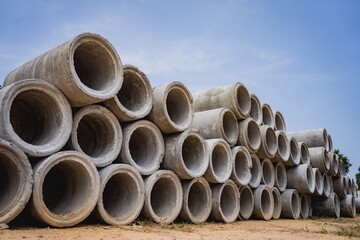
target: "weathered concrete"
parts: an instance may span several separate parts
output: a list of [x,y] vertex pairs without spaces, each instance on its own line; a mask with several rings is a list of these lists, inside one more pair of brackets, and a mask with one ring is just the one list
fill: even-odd
[[260,125],[261,140],[261,144],[257,154],[260,159],[270,158],[274,158],[275,155],[277,151],[277,137],[274,131],[270,126],[266,125],[262,125],[261,127]]
[[251,156],[249,152],[246,147],[242,146],[236,146],[231,149],[232,153],[232,168],[231,179],[239,186],[247,185],[250,181],[252,176],[251,175],[252,161]]
[[330,134],[329,133],[327,138],[329,139],[327,139],[329,147],[328,151],[331,151],[332,153],[333,149],[333,144],[332,139]]
[[7,223],[14,219],[24,208],[28,201],[31,195],[33,183],[33,172],[29,160],[22,150],[14,144],[0,138],[0,223]]
[[32,157],[42,157],[50,155],[60,150],[67,142],[71,132],[72,122],[72,118],[71,107],[63,94],[55,87],[51,84],[39,79],[27,79],[12,84],[5,87],[0,90],[0,137],[12,142],[28,155]]
[[196,224],[204,223],[208,218],[211,212],[212,202],[212,194],[210,186],[206,179],[202,177],[197,178],[190,180],[186,180],[182,181],[183,193],[183,199],[182,208],[180,214],[181,218],[186,221],[190,221]]
[[281,217],[284,218],[288,218],[295,219],[299,218],[301,210],[301,206],[300,199],[298,192],[294,189],[286,189],[281,195],[281,209],[282,209],[281,213]]
[[251,106],[251,108],[249,116],[250,117],[260,126],[262,123],[262,106],[259,99],[258,98],[255,94],[250,94]]
[[83,33],[71,39],[59,46],[31,60],[9,73],[4,82],[4,86],[23,79],[34,78],[38,78],[43,79],[57,86],[65,95],[73,107],[78,107],[104,101],[113,97],[119,90],[122,84],[123,78],[123,69],[121,61],[114,47],[104,38],[99,35],[90,33]]
[[274,116],[274,119],[275,123],[274,127],[275,131],[282,131],[286,132],[286,126],[284,118],[280,111],[275,111],[273,112]]
[[298,143],[300,155],[300,163],[303,164],[310,164],[310,156],[307,144],[303,142],[300,142]]
[[262,124],[271,127],[273,130],[275,127],[275,119],[274,114],[269,104],[265,103],[263,103],[262,106],[262,115],[263,119]]
[[332,178],[326,173],[324,173],[323,176],[323,192],[322,197],[327,197],[325,198],[329,197],[329,196],[331,192],[332,189],[333,191],[332,182]]
[[333,187],[334,192],[337,194],[340,199],[346,198],[345,197],[347,193],[347,187],[345,181],[346,183],[346,178],[341,176],[342,177],[332,177]]
[[322,217],[324,216],[340,218],[340,202],[338,196],[334,193],[330,193],[329,197],[325,198],[313,198],[312,201],[313,212],[313,216],[318,216]]
[[143,180],[139,172],[134,167],[124,164],[113,164],[105,168],[104,168],[99,171],[100,179],[100,193],[95,213],[100,220],[111,225],[119,226],[129,224],[135,220],[140,213],[144,204],[145,192],[145,188]]
[[260,161],[257,155],[255,154],[251,154],[252,166],[251,170],[250,168],[251,174],[251,180],[250,178],[249,186],[252,188],[256,188],[260,185],[261,181],[262,173],[262,166]]
[[240,207],[239,218],[242,220],[246,220],[250,218],[253,212],[254,206],[254,198],[253,193],[249,186],[245,185],[247,186],[243,186],[239,189],[240,199]]
[[55,227],[71,227],[83,221],[92,211],[96,205],[99,197],[100,187],[100,181],[98,172],[94,164],[90,161],[86,155],[75,151],[62,151],[54,154],[38,162],[34,166],[34,179],[33,194],[30,203],[30,212],[38,220]]
[[330,162],[330,169],[328,171],[329,175],[332,176],[336,176],[339,170],[338,162],[337,162],[335,154],[332,152],[327,152],[327,156]]
[[274,201],[272,192],[269,186],[263,185],[259,185],[259,187],[253,190],[254,198],[254,211],[253,213],[254,217],[258,219],[269,220],[272,218],[274,210]]
[[356,216],[356,212],[355,197],[352,195],[346,195],[345,198],[340,200],[340,216],[343,217],[348,217],[355,218]]
[[288,161],[287,161],[283,163],[287,166],[296,166],[300,164],[300,158],[301,152],[300,154],[299,149],[298,142],[293,138],[288,138],[290,147],[290,153]]
[[270,189],[274,186],[275,182],[275,172],[274,167],[272,163],[269,159],[263,159],[261,163],[262,165],[262,176],[261,183],[270,187]]
[[316,129],[308,130],[293,132],[288,132],[286,133],[289,138],[293,137],[299,142],[305,142],[308,146],[309,148],[318,147],[325,147],[327,151],[329,151],[329,147],[328,136],[327,132],[325,128],[320,128],[322,129]]
[[116,116],[120,121],[133,121],[144,117],[149,114],[152,107],[152,103],[153,99],[151,85],[146,75],[136,67],[131,65],[125,65],[124,68],[123,83],[120,90],[114,97],[104,102],[104,105],[110,109]]
[[292,167],[287,168],[287,187],[296,189],[299,193],[307,193],[311,194],[314,192],[315,188],[315,177],[312,169],[310,165],[306,164],[300,164],[300,165]]
[[309,217],[309,213],[310,209],[309,205],[310,203],[309,204],[309,199],[306,194],[299,194],[300,200],[300,214],[301,218],[305,219]]
[[309,152],[310,159],[310,163],[312,167],[317,168],[323,173],[328,171],[330,168],[330,161],[327,155],[326,149],[323,147],[316,147],[312,148],[308,148]]
[[323,176],[319,169],[317,168],[312,168],[314,174],[315,180],[315,185],[314,194],[315,196],[319,196],[323,195],[324,189],[324,181]]
[[276,131],[277,141],[277,151],[274,157],[274,158],[271,159],[272,162],[286,162],[289,160],[290,156],[290,143],[285,134],[283,131]]
[[278,188],[280,192],[282,192],[286,189],[287,183],[287,178],[286,169],[284,164],[279,162],[279,163],[274,164],[275,174],[275,181],[274,186]]
[[272,218],[275,219],[279,219],[281,214],[281,195],[279,189],[275,187],[272,188],[272,193],[274,201],[274,209]]
[[250,153],[256,153],[260,147],[261,143],[261,136],[260,129],[257,123],[251,118],[248,118],[244,120],[239,122],[239,133],[238,144],[242,146],[244,146],[248,149]]

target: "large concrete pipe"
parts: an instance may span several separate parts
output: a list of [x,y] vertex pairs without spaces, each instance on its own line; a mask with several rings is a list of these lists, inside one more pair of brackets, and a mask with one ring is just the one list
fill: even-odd
[[310,156],[309,152],[308,147],[305,142],[300,142],[298,143],[300,155],[300,163],[303,164],[310,164]]
[[281,217],[284,218],[288,218],[295,219],[299,218],[301,210],[301,206],[300,199],[298,192],[294,189],[286,189],[281,195]]
[[232,172],[233,164],[232,153],[230,148],[226,141],[222,139],[209,139],[211,140],[206,140],[207,146],[209,153],[209,162],[208,167],[204,175],[207,181],[211,183],[222,183],[226,181],[230,178]]
[[251,108],[250,97],[248,92],[245,86],[239,82],[232,84],[211,89],[199,92],[193,93],[194,105],[195,112],[202,111],[224,107],[229,108],[236,116],[238,120],[244,119],[248,117]]
[[242,146],[236,146],[231,149],[232,153],[232,168],[231,179],[239,186],[247,185],[250,181],[252,176],[251,175],[252,161],[251,156],[249,152],[246,147]]
[[260,159],[270,158],[274,158],[275,155],[277,151],[277,137],[274,130],[269,126],[267,125],[262,125],[261,127],[260,125],[261,140],[261,144],[257,154]]
[[274,210],[274,202],[273,195],[271,189],[269,186],[263,185],[259,185],[259,187],[255,189],[254,190],[254,210],[253,214],[256,219],[270,220],[272,218]]
[[195,113],[194,116],[191,127],[193,129],[199,130],[202,136],[206,139],[222,138],[228,142],[230,146],[234,146],[238,140],[239,132],[236,116],[232,113],[230,109],[226,108],[217,108],[219,109],[214,109]]
[[351,194],[351,181],[350,177],[346,176],[345,177],[345,190],[346,194]]
[[100,181],[98,172],[94,164],[90,161],[86,155],[75,151],[65,151],[56,153],[38,162],[34,166],[34,179],[33,194],[30,203],[30,212],[38,220],[55,227],[71,227],[83,221],[92,211],[96,205],[99,197],[100,187]]
[[336,161],[336,157],[334,153],[332,152],[327,152],[327,156],[330,162],[330,168],[328,172],[330,176],[336,176],[339,170],[338,166],[338,162]]
[[105,168],[104,168],[99,171],[100,179],[100,193],[95,212],[98,218],[108,224],[117,226],[129,224],[137,218],[143,208],[145,195],[145,188],[143,180],[139,172],[131,166],[124,164],[113,164]]
[[356,212],[358,215],[360,212],[360,198],[356,197],[355,198]]
[[183,201],[182,208],[180,214],[181,218],[186,221],[190,221],[196,224],[204,223],[208,218],[211,212],[212,204],[212,194],[211,189],[209,184],[204,177],[197,178],[190,180],[185,180],[182,182],[183,192]]
[[169,224],[175,220],[179,214],[181,210],[183,201],[183,191],[181,183],[177,175],[173,172],[169,170],[158,170],[158,171],[149,176],[144,179],[145,187],[145,201],[144,206],[142,211],[145,216],[153,220],[158,223],[165,224]]
[[240,207],[239,218],[242,220],[246,220],[250,218],[253,212],[254,206],[254,198],[253,193],[249,186],[245,185],[247,186],[243,186],[239,189],[240,199]]
[[341,176],[342,177],[332,177],[333,187],[334,192],[337,194],[340,199],[344,199],[347,194],[346,183],[346,178]]
[[26,154],[32,157],[40,157],[50,155],[58,151],[65,145],[69,138],[71,132],[72,122],[72,114],[70,105],[63,94],[55,87],[51,84],[39,79],[29,79],[20,81],[3,88],[0,91],[0,137],[12,142],[22,149]]
[[197,131],[188,130],[182,133],[171,135],[165,138],[165,155],[162,164],[164,168],[174,171],[181,179],[190,179],[199,177],[203,175],[208,168],[209,160],[209,156],[207,146],[205,141],[202,137]]
[[314,195],[317,196],[321,196],[323,194],[324,190],[324,181],[323,176],[319,169],[317,168],[312,168],[314,174],[315,180],[315,184]]
[[55,48],[33,59],[9,73],[4,82],[4,87],[16,81],[29,78],[38,78],[43,79],[57,86],[66,96],[73,107],[79,107],[103,101],[112,98],[119,90],[122,84],[123,78],[123,70],[121,61],[114,47],[104,38],[97,34],[83,33]]
[[263,119],[262,124],[265,125],[270,126],[273,130],[275,127],[275,119],[274,114],[269,104],[265,103],[263,103],[262,106],[262,115]]
[[282,192],[286,189],[287,183],[287,177],[285,165],[282,163],[276,163],[275,165],[274,163],[275,175],[275,181],[274,186],[278,188],[280,192]]
[[308,195],[304,195],[307,197],[308,201],[309,205],[308,203],[309,207],[309,217],[313,217],[312,211],[313,213],[312,204],[312,197]]
[[327,139],[329,146],[329,150],[327,150],[332,152],[333,150],[333,144],[332,139],[330,134],[329,133],[327,138],[329,139]]
[[324,216],[340,218],[340,201],[336,193],[332,193],[326,198],[313,198],[312,200],[313,216],[317,216],[322,217]]
[[277,150],[275,155],[274,158],[271,159],[272,162],[286,162],[289,160],[290,156],[290,143],[285,134],[283,131],[276,131],[277,141]]
[[8,223],[18,215],[23,210],[31,195],[33,182],[33,172],[29,160],[22,150],[14,144],[0,138],[0,223]]
[[242,146],[244,146],[248,149],[250,153],[256,153],[258,150],[261,144],[261,136],[260,129],[257,123],[251,118],[248,118],[244,120],[239,122],[239,133],[238,144]]
[[104,102],[104,105],[110,109],[116,116],[120,121],[133,121],[144,117],[149,114],[152,107],[152,103],[153,99],[151,85],[146,75],[136,67],[131,65],[125,65],[124,68],[123,83],[119,92],[112,98]]
[[164,141],[163,137],[158,127],[153,123],[149,121],[145,120],[140,120],[133,123],[123,126],[123,141],[121,151],[118,160],[125,163],[132,165],[136,169],[143,175],[149,175],[153,173],[158,170],[163,159],[165,150]]
[[181,132],[187,130],[191,125],[194,113],[192,97],[189,91],[183,83],[177,82],[173,82],[153,88],[153,103],[152,108],[148,116],[150,120],[154,122],[160,129],[164,133],[172,133]]
[[315,188],[315,177],[312,169],[310,165],[306,164],[300,164],[300,165],[292,167],[287,168],[287,187],[296,189],[299,193],[307,193],[311,194],[314,192]]
[[250,117],[260,126],[262,123],[262,106],[258,98],[255,94],[250,94],[251,108],[249,116]]
[[309,204],[309,199],[306,194],[300,194],[300,214],[301,218],[305,219],[309,217],[309,213],[310,209],[309,205],[310,203]]
[[339,160],[339,171],[341,176],[345,176],[346,174],[345,170],[345,166],[343,160]]
[[300,164],[300,155],[298,143],[295,138],[289,138],[290,149],[290,153],[288,161],[287,161],[283,163],[287,166],[296,166]]
[[342,164],[340,159],[339,155],[338,155],[334,153],[335,157],[338,167],[338,171],[336,175],[337,177],[342,176],[342,172],[340,171],[342,171],[341,168],[342,167],[341,164]]
[[279,219],[281,214],[281,195],[279,189],[275,187],[272,188],[272,193],[274,201],[274,209],[272,218],[275,219]]
[[274,186],[275,182],[275,171],[274,167],[272,163],[269,159],[263,159],[261,165],[262,163],[262,176],[261,183],[270,187],[270,189]]
[[235,221],[239,215],[240,209],[240,202],[239,200],[240,196],[238,188],[236,184],[232,180],[228,180],[227,182],[220,184],[214,184],[212,187],[212,205],[211,218],[215,220],[227,223],[231,223]]
[[274,116],[274,119],[275,123],[274,127],[275,131],[282,131],[286,132],[286,126],[284,118],[280,111],[275,111],[273,112]]
[[308,146],[309,148],[318,147],[325,147],[328,152],[329,150],[329,145],[327,132],[325,128],[320,128],[322,129],[316,129],[300,131],[292,132],[288,132],[286,133],[288,137],[293,137],[299,142],[305,142]]
[[330,194],[333,188],[331,190],[332,182],[332,178],[326,173],[324,173],[323,176],[323,192],[322,197],[326,197],[325,198],[329,197]]
[[343,217],[348,217],[355,218],[356,216],[356,212],[355,197],[352,195],[346,195],[345,198],[340,200],[340,216]]
[[357,189],[356,191],[355,180],[353,179],[351,179],[352,184],[351,185],[351,194],[354,196],[358,195],[356,193]]
[[260,185],[261,181],[262,173],[262,166],[260,161],[257,155],[255,154],[251,154],[252,166],[251,170],[250,168],[251,174],[251,180],[250,178],[249,186],[252,188],[256,188]]
[[308,148],[309,152],[310,159],[310,163],[312,167],[317,168],[322,172],[327,172],[330,168],[330,161],[327,155],[326,149],[323,147],[317,147],[313,148]]

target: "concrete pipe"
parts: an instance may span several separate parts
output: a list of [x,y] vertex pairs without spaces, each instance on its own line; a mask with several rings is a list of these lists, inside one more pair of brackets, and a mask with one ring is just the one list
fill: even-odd
[[230,146],[234,146],[238,140],[239,130],[237,120],[235,116],[230,109],[226,108],[217,108],[219,109],[214,109],[195,113],[194,116],[191,127],[193,129],[199,130],[202,136],[206,139],[222,138],[228,142]]
[[263,103],[262,106],[262,114],[263,118],[262,123],[264,125],[266,125],[272,128],[273,130],[275,127],[275,119],[274,114],[269,104],[265,103]]
[[242,83],[238,82],[232,84],[211,89],[199,92],[193,93],[194,105],[195,112],[203,111],[217,108],[226,107],[230,109],[234,113],[238,120],[244,119],[248,117],[251,109],[251,105],[250,96],[245,86]]
[[338,171],[336,175],[337,177],[342,176],[342,169],[340,168],[344,167],[340,165],[342,164],[339,156],[340,155],[338,155],[334,153],[336,162],[337,162],[338,167]]
[[360,198],[356,197],[355,198],[356,212],[358,215],[360,212]]
[[329,146],[329,150],[327,150],[332,152],[333,150],[333,144],[332,139],[330,134],[329,133],[327,138],[329,139],[327,139]]
[[274,158],[277,151],[277,137],[274,131],[270,126],[264,125],[260,126],[261,140],[261,144],[257,154],[260,159],[270,158]]
[[304,195],[307,197],[309,205],[309,217],[313,217],[313,213],[311,212],[313,212],[312,205],[312,197],[308,196],[310,195]]
[[259,100],[255,94],[250,94],[251,108],[249,116],[250,117],[260,126],[262,123],[262,106]]
[[339,172],[341,176],[345,176],[346,174],[345,170],[345,166],[343,160],[339,160]]
[[332,152],[327,152],[327,156],[330,162],[330,168],[328,172],[331,176],[336,176],[339,170],[338,166],[338,162],[336,161],[336,157],[334,153]]
[[183,192],[183,201],[182,208],[180,214],[181,218],[186,221],[190,221],[196,224],[204,223],[208,218],[211,212],[212,202],[212,194],[211,189],[209,184],[204,177],[196,178],[192,180],[185,180],[182,182]]
[[276,163],[275,165],[274,163],[275,175],[275,181],[274,186],[278,188],[280,192],[282,192],[286,189],[287,183],[287,177],[285,165],[282,163]]
[[340,200],[340,216],[343,217],[348,217],[355,218],[356,216],[356,210],[355,197],[352,195],[346,195],[346,197],[345,198]]
[[208,167],[204,175],[207,181],[211,183],[224,183],[230,178],[233,166],[232,153],[230,148],[226,141],[222,139],[209,139],[211,140],[206,140],[207,146],[209,153],[209,162]]
[[194,113],[192,97],[189,91],[183,83],[177,82],[172,82],[170,83],[153,88],[153,102],[152,109],[148,115],[149,119],[157,125],[163,133],[172,133],[181,132],[187,130],[191,125]]
[[259,187],[255,189],[254,190],[253,195],[254,193],[254,210],[253,214],[256,219],[270,220],[272,218],[274,210],[274,202],[273,195],[271,189],[269,186],[263,185],[259,185]]
[[239,189],[240,199],[240,207],[239,218],[242,220],[248,220],[251,216],[253,212],[254,206],[254,198],[253,193],[249,186],[245,185],[247,186],[243,186]]
[[251,175],[252,161],[251,156],[249,152],[246,147],[242,146],[236,146],[231,149],[232,153],[232,168],[231,179],[239,186],[243,186],[249,184],[250,181],[252,176]]
[[165,150],[164,141],[163,137],[158,127],[153,123],[149,121],[145,120],[140,120],[133,123],[124,126],[123,131],[123,141],[121,151],[118,160],[131,165],[140,172],[141,175],[150,175],[158,170],[163,159]]
[[323,216],[340,218],[340,201],[336,193],[332,193],[326,198],[313,198],[312,201],[313,215],[316,216],[323,217]]
[[12,142],[28,155],[32,157],[41,157],[50,155],[60,150],[65,145],[69,138],[71,132],[72,120],[72,115],[71,108],[65,97],[56,87],[42,80],[36,79],[29,79],[17,82],[1,89],[0,94],[0,137]]
[[300,163],[303,164],[310,164],[310,156],[309,152],[308,147],[305,142],[300,142],[298,143],[300,155]]
[[345,185],[346,187],[345,186],[346,192],[346,194],[351,194],[351,181],[350,177],[346,176],[345,179],[346,183]]
[[324,190],[324,181],[323,176],[319,169],[317,168],[312,168],[314,174],[315,180],[315,184],[314,195],[317,196],[321,196],[323,194]]
[[270,187],[270,189],[274,186],[275,182],[275,171],[274,167],[272,163],[269,159],[265,159],[261,161],[262,167],[262,175],[261,184],[262,184],[266,185]]
[[290,156],[290,143],[285,134],[283,131],[276,131],[277,141],[277,151],[274,157],[274,158],[271,159],[272,162],[286,162],[289,160]]
[[162,165],[165,168],[173,171],[182,179],[190,179],[199,177],[204,174],[208,167],[209,161],[209,156],[207,146],[205,141],[199,133],[200,132],[194,131],[189,130],[182,133],[178,134],[171,135],[165,138],[165,153]]
[[272,189],[272,193],[274,201],[274,209],[272,218],[277,220],[278,219],[280,218],[281,212],[281,195],[279,190],[277,190],[279,189],[275,187],[273,188]]
[[144,179],[145,187],[145,201],[144,206],[142,211],[145,216],[153,220],[158,223],[163,224],[169,224],[175,220],[179,214],[181,210],[183,201],[183,191],[181,183],[177,175],[173,172],[169,170],[158,170],[158,171],[149,176]]
[[55,227],[71,227],[83,221],[92,211],[96,205],[99,197],[100,187],[100,181],[98,172],[94,164],[90,161],[86,155],[75,151],[62,151],[54,154],[38,162],[34,166],[34,179],[33,194],[30,203],[30,211],[33,216],[40,221]]
[[153,98],[151,85],[146,75],[136,67],[131,65],[125,65],[124,68],[123,83],[119,92],[112,98],[104,102],[104,105],[110,109],[116,116],[120,121],[132,121],[140,119],[145,117],[151,111]]
[[92,105],[81,108],[75,115],[68,146],[72,149],[87,155],[92,162],[98,167],[104,167],[109,165],[116,159],[120,152],[123,139],[120,123],[114,114],[106,108],[99,105]]
[[248,118],[244,120],[239,122],[239,133],[238,144],[242,146],[244,146],[248,149],[250,153],[256,153],[258,150],[261,144],[261,136],[260,129],[257,123],[251,118]]
[[287,187],[296,189],[299,193],[307,193],[311,194],[314,192],[315,188],[315,177],[312,169],[310,165],[306,164],[300,164],[300,165],[292,167],[287,168]]
[[287,166],[296,166],[300,164],[300,156],[301,154],[299,150],[298,142],[293,138],[289,138],[290,149],[290,153],[288,161],[287,161],[283,163]]
[[325,198],[329,197],[330,193],[331,193],[332,179],[327,173],[324,173],[323,176],[323,192],[322,197],[326,197]]
[[260,161],[256,154],[251,154],[252,168],[250,169],[251,173],[251,178],[249,184],[250,187],[252,188],[256,188],[260,185],[261,181],[262,173],[262,166]]
[[108,224],[118,226],[129,224],[137,218],[141,211],[144,204],[145,192],[145,188],[143,180],[139,172],[131,166],[124,164],[113,164],[105,168],[104,168],[99,171],[100,179],[100,195],[97,203],[96,214],[99,219]]
[[0,138],[0,223],[7,223],[14,219],[24,208],[28,201],[31,195],[33,182],[33,172],[29,160],[22,150],[14,144]]
[[286,132],[286,126],[284,118],[280,111],[275,111],[273,112],[275,123],[275,128],[274,126],[275,131],[282,131]]
[[329,147],[328,136],[327,132],[325,128],[324,128],[319,129],[307,130],[302,131],[292,132],[288,132],[286,133],[288,137],[293,137],[299,142],[305,142],[308,146],[309,148],[318,147],[325,147],[326,150],[329,151]]
[[351,194],[355,196],[357,195],[356,192],[357,191],[356,188],[354,179],[351,179],[352,184],[351,185]]
[[97,34],[83,33],[55,48],[33,59],[9,73],[4,82],[4,87],[16,81],[29,78],[38,78],[43,79],[57,86],[65,95],[73,107],[78,107],[104,101],[111,98],[116,95],[122,85],[123,77],[123,69],[121,61],[114,47],[104,38]]
[[310,207],[309,206],[309,199],[306,194],[300,194],[300,217],[304,219],[307,219],[309,216]]
[[281,217],[284,218],[296,219],[299,218],[301,210],[301,206],[300,199],[298,192],[294,189],[286,189],[281,195]]
[[340,199],[344,199],[347,194],[346,179],[345,177],[332,177],[333,187],[334,192],[337,194]]
[[317,147],[313,148],[308,148],[309,152],[310,159],[310,163],[312,167],[317,168],[323,173],[328,171],[330,168],[330,161],[327,155],[326,149],[323,147]]
[[212,191],[212,205],[211,218],[215,220],[227,223],[231,223],[235,221],[239,215],[240,209],[240,202],[239,200],[240,196],[238,188],[236,184],[232,180],[228,180],[227,182],[220,184],[215,184],[211,187]]

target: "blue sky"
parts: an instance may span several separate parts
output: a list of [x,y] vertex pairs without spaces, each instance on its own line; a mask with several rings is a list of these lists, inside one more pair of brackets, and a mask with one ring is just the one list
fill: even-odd
[[332,136],[335,147],[348,156],[353,164],[350,175],[354,176],[360,163],[359,153],[360,145],[360,97],[358,93],[360,89],[360,1],[343,0],[335,1],[291,1],[285,0],[265,1],[170,1],[153,1],[149,0],[135,1],[64,1],[0,0],[0,84],[11,70],[46,51],[83,32],[99,33],[108,39],[116,48],[124,64],[132,64],[137,66],[147,74],[153,86],[177,80],[183,82],[192,92],[240,81],[263,102],[269,103],[274,110],[279,110],[283,113],[289,131],[325,127]]

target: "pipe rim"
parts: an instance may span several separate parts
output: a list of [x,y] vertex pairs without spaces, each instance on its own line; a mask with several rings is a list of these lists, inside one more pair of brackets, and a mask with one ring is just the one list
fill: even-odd
[[[209,161],[208,168],[211,174],[211,175],[217,183],[223,183],[227,181],[230,177],[232,172],[232,157],[231,150],[229,146],[225,140],[221,139],[216,139],[215,141],[213,140],[206,140],[209,151],[209,157],[210,155]],[[215,150],[220,148],[227,155],[225,160],[227,160],[225,164],[221,164],[217,159],[214,167],[214,163],[214,157],[213,157]],[[218,172],[220,166],[220,171],[226,173],[221,176],[219,176]],[[205,174],[206,176],[204,177],[207,177],[207,173]],[[208,181],[212,179],[207,179]]]
[[[274,201],[271,189],[268,186],[264,185],[259,185],[259,187],[258,188],[254,190],[254,198],[255,202],[254,211],[254,215],[258,218],[264,219],[265,220],[269,220],[271,219],[273,215]],[[256,204],[257,200],[259,201],[259,205]]]
[[300,194],[300,216],[304,219],[305,219],[309,217],[309,204],[308,199],[305,194]]
[[262,106],[262,114],[263,118],[262,123],[264,125],[270,126],[268,127],[274,128],[275,126],[275,121],[273,112],[269,104],[265,103],[263,103]]
[[286,162],[289,160],[290,156],[290,144],[287,137],[286,137],[285,133],[281,131],[277,131],[276,133],[277,137],[277,145],[278,143],[277,153],[279,154],[280,158],[281,161]]
[[221,111],[220,118],[221,125],[220,130],[223,137],[231,146],[235,145],[238,140],[239,136],[239,132],[238,123],[235,115],[231,110],[227,108],[223,108]]
[[272,187],[272,193],[274,201],[274,209],[272,218],[275,219],[279,219],[281,214],[281,196],[280,192],[278,188],[274,187],[273,189]]
[[295,165],[299,165],[300,163],[300,155],[298,150],[299,148],[298,143],[295,138],[290,138],[290,157]]
[[291,208],[292,218],[296,219],[299,218],[301,210],[300,202],[300,198],[298,192],[295,190],[293,190],[291,194],[291,198],[290,199],[291,203],[290,204]]
[[253,212],[254,206],[254,198],[253,193],[250,188],[250,187],[246,185],[242,187],[241,187],[239,191],[239,195],[240,195],[239,199],[240,209],[239,214],[239,218],[242,220],[246,220],[250,218]]
[[[261,125],[262,121],[262,107],[260,101],[256,95],[252,93],[253,94],[250,94],[251,107],[250,111],[249,116],[254,119],[255,122],[259,125]],[[253,110],[254,108],[254,112]]]
[[233,164],[231,178],[237,185],[241,186],[249,184],[249,183],[251,179],[251,173],[250,169],[252,168],[252,163],[251,156],[249,152],[246,147],[242,146],[239,146],[232,148],[232,166]]
[[300,163],[306,164],[310,164],[310,155],[307,144],[304,142],[300,142],[298,143],[300,150]]
[[[278,189],[282,192],[286,189],[287,183],[287,178],[285,165],[282,163],[277,163],[275,169],[275,184]],[[280,177],[279,179],[279,175],[280,173]],[[280,178],[280,182],[279,180]]]
[[249,118],[245,120],[246,126],[246,131],[242,131],[245,136],[247,144],[248,142],[247,147],[253,152],[257,152],[261,145],[261,134],[260,129],[258,125],[253,119]]
[[331,185],[329,177],[330,178],[327,173],[324,173],[323,176],[323,193],[322,195],[326,197],[329,197],[330,193]]
[[315,178],[314,173],[310,165],[307,164],[303,164],[306,165],[306,176],[308,185],[308,189],[310,193],[314,193],[315,187]]
[[262,164],[262,181],[263,183],[271,188],[274,186],[275,182],[275,172],[274,167],[270,159],[264,159],[261,164]]
[[[238,187],[236,185],[232,180],[228,180],[220,186],[220,192],[218,201],[219,203],[219,210],[222,220],[227,223],[231,223],[235,221],[239,215],[240,209],[240,204],[238,200],[240,196],[239,193]],[[229,203],[224,205],[225,198],[226,199],[224,194],[227,194],[229,198],[230,196],[232,199],[232,206],[228,207]]]
[[[251,174],[251,179],[249,183],[249,186],[252,188],[257,188],[260,184],[262,176],[261,165],[260,161],[257,155],[255,154],[251,154],[252,166],[251,170],[250,168]],[[258,174],[253,174],[256,173]]]
[[281,112],[279,111],[274,111],[273,116],[274,114],[274,120],[275,124],[274,125],[275,131],[282,131],[286,132],[286,126],[284,118]]
[[248,116],[249,116],[251,108],[250,95],[248,91],[245,86],[242,83],[238,82],[234,84],[235,86],[233,89],[234,93],[232,94],[232,98],[233,104],[236,108],[236,111],[235,116],[236,114],[239,119],[244,119]]
[[277,137],[274,131],[271,127],[267,127],[265,131],[264,142],[264,149],[269,157],[269,158],[273,158],[275,155],[277,151]]
[[339,198],[336,193],[331,193],[330,195],[333,200],[333,206],[334,212],[336,217],[339,218],[340,216],[340,202]]

